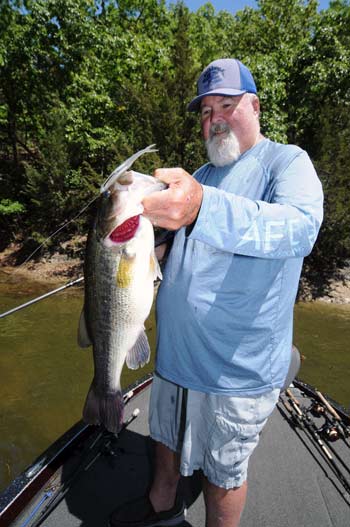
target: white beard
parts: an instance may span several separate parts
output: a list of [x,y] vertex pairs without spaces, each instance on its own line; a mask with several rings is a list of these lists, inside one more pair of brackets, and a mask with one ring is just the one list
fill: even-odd
[[[238,141],[236,136],[227,123],[219,123],[217,124],[213,124],[210,128],[210,133],[209,137],[205,142],[208,157],[210,161],[214,166],[221,167],[229,164],[237,160],[240,155],[240,150]],[[215,134],[217,132],[225,132],[224,136]]]

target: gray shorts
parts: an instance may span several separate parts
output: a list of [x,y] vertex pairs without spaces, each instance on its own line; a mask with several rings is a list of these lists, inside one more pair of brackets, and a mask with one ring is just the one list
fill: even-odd
[[180,454],[180,473],[185,476],[191,476],[194,470],[201,469],[210,482],[217,486],[227,489],[239,487],[243,484],[247,477],[248,460],[258,442],[259,434],[276,405],[280,391],[276,389],[264,394],[246,397],[239,397],[211,394],[185,389],[155,374],[152,386],[149,417],[150,434],[153,439],[164,444],[170,449]]

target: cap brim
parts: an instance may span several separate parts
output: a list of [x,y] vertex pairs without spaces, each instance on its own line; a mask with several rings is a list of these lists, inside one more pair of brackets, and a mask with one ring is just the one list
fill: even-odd
[[194,98],[188,105],[187,110],[191,112],[198,111],[200,107],[200,103],[203,98],[207,96],[213,95],[222,96],[237,96],[246,93],[246,90],[240,90],[229,88],[223,88],[220,90],[221,89],[217,89],[210,91],[206,92]]

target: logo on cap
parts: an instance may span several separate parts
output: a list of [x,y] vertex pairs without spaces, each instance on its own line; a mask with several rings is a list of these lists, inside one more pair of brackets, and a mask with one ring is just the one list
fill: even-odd
[[224,79],[224,69],[216,66],[211,66],[213,67],[210,67],[204,72],[202,82],[206,90],[210,90],[213,84],[215,88],[215,85]]

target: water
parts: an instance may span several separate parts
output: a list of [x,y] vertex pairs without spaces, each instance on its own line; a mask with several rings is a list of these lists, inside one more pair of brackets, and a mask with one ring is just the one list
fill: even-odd
[[[5,487],[56,439],[81,417],[81,412],[93,372],[91,350],[81,350],[76,343],[77,326],[82,304],[82,288],[77,287],[65,291],[0,320],[0,370],[1,374],[0,393],[0,491]],[[295,310],[295,342],[305,357],[299,377],[327,393],[347,408],[350,404],[350,384],[348,380],[348,360],[346,356],[350,337],[350,306],[337,306],[318,303],[298,305]],[[6,276],[2,273],[0,277],[0,313],[54,288],[51,284],[40,286]],[[141,370],[133,371],[124,368],[122,380],[123,388],[152,370],[152,362]],[[154,350],[155,332],[154,317],[152,313],[146,325],[148,337]]]
[[349,379],[350,367],[349,349],[350,335],[350,306],[326,304],[321,302],[303,303],[297,305],[294,311],[294,342],[305,357],[299,375],[302,380],[311,384],[334,399],[349,410],[350,404],[350,386]]

